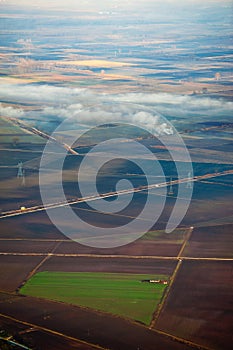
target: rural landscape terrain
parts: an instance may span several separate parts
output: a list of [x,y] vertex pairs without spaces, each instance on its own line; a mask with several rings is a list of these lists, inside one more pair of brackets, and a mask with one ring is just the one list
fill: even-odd
[[[232,20],[233,6],[231,0],[143,1],[71,1],[21,1],[7,0],[0,2],[0,37],[1,41],[0,64],[0,169],[0,349],[57,350],[84,349],[143,350],[184,350],[188,349],[225,350],[232,348],[233,320],[233,181]],[[87,161],[85,171],[80,175],[83,161]],[[100,146],[107,144],[109,156],[106,149]]]

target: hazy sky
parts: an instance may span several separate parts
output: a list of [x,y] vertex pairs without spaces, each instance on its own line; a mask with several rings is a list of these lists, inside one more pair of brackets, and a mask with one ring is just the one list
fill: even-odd
[[18,6],[35,6],[52,7],[56,8],[57,7],[70,7],[77,8],[94,8],[103,7],[110,8],[120,6],[132,6],[134,7],[143,5],[146,6],[149,4],[152,5],[160,3],[163,4],[165,3],[178,5],[183,4],[186,6],[191,6],[196,3],[200,3],[208,5],[208,4],[215,3],[223,4],[226,3],[232,3],[232,0],[205,0],[203,3],[203,0],[162,0],[164,1],[158,0],[98,0],[100,1],[92,0],[59,0],[33,0],[35,1],[27,0],[0,0],[0,3],[13,5]]

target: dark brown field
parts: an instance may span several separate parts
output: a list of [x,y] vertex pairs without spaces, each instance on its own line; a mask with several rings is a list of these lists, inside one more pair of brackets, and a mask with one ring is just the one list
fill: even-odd
[[119,255],[142,256],[163,256],[172,257],[177,256],[183,242],[186,230],[184,229],[174,231],[176,232],[169,234],[163,231],[151,232],[142,237],[136,241],[127,245],[115,248],[103,249],[93,248],[89,247],[70,241],[62,242],[58,247],[55,252],[57,253],[74,254],[101,254],[103,255],[108,254]]
[[15,253],[47,253],[51,251],[57,244],[57,243],[58,242],[46,240],[48,241],[27,240],[2,240],[1,238],[0,243],[0,253],[8,252]]
[[141,259],[119,258],[89,257],[73,257],[65,256],[63,257],[52,257],[45,262],[41,267],[39,271],[50,271],[91,272],[114,272],[146,274],[161,274],[170,275],[175,267],[175,261],[160,260],[154,259]]
[[67,339],[61,336],[40,330],[38,328],[23,324],[7,318],[0,316],[0,329],[3,330],[14,337],[14,339],[18,342],[39,350],[49,350],[53,349],[60,350],[65,350],[69,349],[72,350],[79,349],[81,350],[96,349],[96,347],[90,344],[86,344],[79,341],[75,341]]
[[98,344],[106,349],[127,350],[134,350],[138,348],[144,350],[166,350],[170,349],[175,350],[181,350],[191,349],[187,345],[176,342],[171,339],[158,334],[156,332],[138,324],[130,322],[119,317],[114,317],[110,315],[81,308],[61,303],[42,300],[35,298],[19,296],[1,304],[1,313],[6,314],[14,318],[54,330],[75,338],[87,341],[93,344]]
[[183,256],[198,257],[203,257],[226,258],[233,258],[233,252],[232,248],[233,242],[233,224],[223,225],[204,227],[199,227],[195,228],[190,239],[189,240],[183,253]]
[[233,288],[233,263],[225,261],[212,262],[194,261],[183,261],[171,291],[168,297],[167,302],[157,322],[156,328],[177,336],[214,349],[224,350],[232,348],[232,343],[233,325],[232,320],[233,306],[232,302]]
[[30,325],[24,324],[2,316],[0,316],[0,329],[4,331],[13,336],[16,341],[27,346],[29,346],[34,349],[41,350],[49,350],[53,349],[60,350],[72,350],[79,349],[81,350],[98,349],[90,344],[86,344],[79,341],[71,340],[65,337],[38,329],[37,327],[31,327]]
[[[210,222],[208,226],[211,226],[211,221],[220,220],[224,220],[224,224],[225,223],[231,222],[232,214],[232,187],[228,186],[225,186],[225,183],[221,184],[216,184],[213,182],[206,183],[200,182],[196,182],[194,186],[194,190],[192,200],[190,206],[184,219],[182,222],[184,225],[193,226],[204,226],[203,223]],[[228,175],[222,180],[220,176],[221,181],[227,181]]]
[[14,216],[16,217],[5,218],[1,220],[1,238],[7,238],[40,239],[66,239],[66,237],[61,234],[56,227],[52,225],[45,211],[24,215]]
[[[232,261],[214,260],[184,260],[180,263],[176,257],[197,258],[232,258],[232,239],[233,225],[228,224],[232,219],[232,208],[231,181],[226,177],[217,179],[219,184],[208,182],[199,182],[195,184],[192,203],[182,223],[182,228],[169,235],[162,231],[150,232],[136,241],[122,247],[107,249],[91,248],[71,241],[56,229],[44,211],[8,218],[1,219],[0,256],[0,327],[20,337],[20,332],[27,330],[31,326],[21,323],[25,321],[32,325],[33,330],[22,335],[24,343],[41,350],[95,349],[94,343],[106,349],[126,350],[181,350],[205,347],[216,350],[224,350],[231,349],[232,341],[233,308],[232,304],[233,286],[232,276],[233,266]],[[119,317],[63,303],[49,301],[20,295],[18,289],[30,275],[40,271],[95,272],[108,272],[169,275],[171,280],[178,263],[180,267],[153,330],[138,323]],[[31,145],[26,152],[15,149],[9,144],[13,151],[1,151],[3,166],[0,177],[2,194],[5,198],[0,205],[2,210],[18,209],[22,206],[30,207],[41,203],[38,184],[38,173],[36,169],[42,145]],[[114,216],[99,214],[90,210],[83,205],[79,204],[72,206],[75,212],[97,225],[111,226]],[[155,227],[159,230],[165,227],[175,200],[175,196],[168,198],[166,207]],[[17,163],[21,160],[26,163],[26,181],[24,187],[17,177]],[[64,186],[69,199],[73,194],[75,181],[68,173],[64,179]],[[138,195],[136,204],[128,214],[137,216],[139,203],[144,199]],[[185,240],[191,226],[195,226],[188,241]],[[117,223],[123,223],[129,219],[122,216]],[[158,334],[155,330],[161,330],[168,335]],[[221,225],[214,226],[216,220],[221,221]],[[191,341],[193,345],[184,342]]]
[[33,256],[5,256],[1,255],[0,258],[0,289],[6,291],[13,291],[17,289],[28,275],[35,267],[41,261],[41,257]]

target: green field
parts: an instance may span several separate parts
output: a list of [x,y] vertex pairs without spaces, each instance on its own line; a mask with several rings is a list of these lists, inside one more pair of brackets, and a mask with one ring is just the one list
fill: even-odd
[[82,272],[78,273],[56,272],[45,272],[36,273],[21,289],[22,294],[70,303],[76,305],[87,307],[140,321],[148,325],[150,323],[153,313],[161,299],[166,285],[151,283],[142,283],[141,280],[146,279],[167,279],[167,276],[159,275],[124,274],[122,273],[98,273]]
[[13,147],[16,147],[22,143],[26,143],[43,144],[45,143],[45,140],[41,137],[37,135],[27,131],[23,129],[19,126],[12,123],[11,121],[4,117],[0,116],[0,142],[1,144],[8,143],[12,144]]

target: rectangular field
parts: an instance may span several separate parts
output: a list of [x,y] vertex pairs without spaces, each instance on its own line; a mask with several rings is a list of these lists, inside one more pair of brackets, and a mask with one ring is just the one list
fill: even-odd
[[233,249],[232,251],[233,243],[233,237],[232,233],[233,231],[233,227],[232,223],[227,225],[221,225],[202,227],[196,227],[192,233],[191,237],[187,243],[183,255],[189,257],[202,257],[225,258],[233,258]]
[[177,255],[182,245],[185,236],[186,230],[184,229],[176,229],[175,231],[169,234],[164,231],[155,231],[149,232],[142,237],[133,242],[126,245],[114,248],[94,248],[82,245],[70,240],[63,242],[59,246],[56,250],[56,253],[73,254],[99,254],[103,255],[110,254],[116,255],[145,256],[158,256],[173,257]]
[[[17,297],[9,298],[0,304],[0,310],[1,314],[6,315],[15,319],[31,323],[63,334],[89,343],[98,345],[105,349],[120,350],[134,350],[138,348],[143,349],[152,350],[156,349],[163,350],[190,350],[190,346],[175,341],[171,338],[165,337],[141,325],[122,318],[99,312],[86,308],[80,308],[80,307],[38,298],[17,295]],[[54,347],[52,345],[47,349],[59,349],[59,347]],[[73,349],[68,345],[66,349]],[[42,348],[46,350],[46,347],[41,346]],[[40,346],[40,341],[36,344]]]
[[176,336],[216,350],[227,350],[232,348],[233,315],[232,294],[233,290],[232,285],[232,279],[233,261],[183,261],[167,300],[155,328]]
[[55,226],[51,225],[51,222],[48,217],[45,211],[41,211],[43,212],[38,212],[29,214],[16,216],[14,217],[5,218],[1,220],[1,238],[13,239],[18,238],[27,239],[65,239],[65,236],[62,235]]
[[29,255],[38,254],[45,254],[51,251],[58,243],[59,242],[53,241],[26,240],[22,239],[22,240],[13,239],[8,240],[0,239],[0,254],[9,253],[22,253],[24,254],[29,253]]
[[52,350],[50,349],[63,350],[78,350],[87,350],[96,349],[96,346],[82,342],[73,340],[67,339],[59,335],[49,333],[32,327],[30,330],[29,326],[7,317],[0,316],[0,328],[3,334],[13,337],[16,341],[29,347],[35,349]]
[[19,126],[14,124],[10,119],[1,116],[0,119],[0,143],[1,145],[5,143],[8,144],[12,145],[15,147],[23,143],[29,143],[27,144],[33,143],[44,144],[45,142],[43,138],[39,136],[27,131]]
[[71,304],[87,307],[94,309],[129,318],[148,324],[150,323],[154,311],[161,299],[166,286],[165,284],[159,283],[142,282],[142,280],[167,280],[167,276],[161,275],[152,275],[109,273],[87,273],[89,272],[75,273],[53,272],[44,271],[33,276],[21,289],[22,294],[27,295],[65,302]]
[[140,274],[171,275],[176,267],[176,260],[151,259],[119,257],[109,258],[111,257],[95,257],[91,255],[87,257],[57,256],[53,256],[49,259],[45,261],[43,265],[40,267],[39,271],[81,272],[100,272],[119,273]]
[[21,284],[32,270],[39,264],[43,257],[39,256],[8,256],[0,255],[0,290],[5,291],[15,291]]

